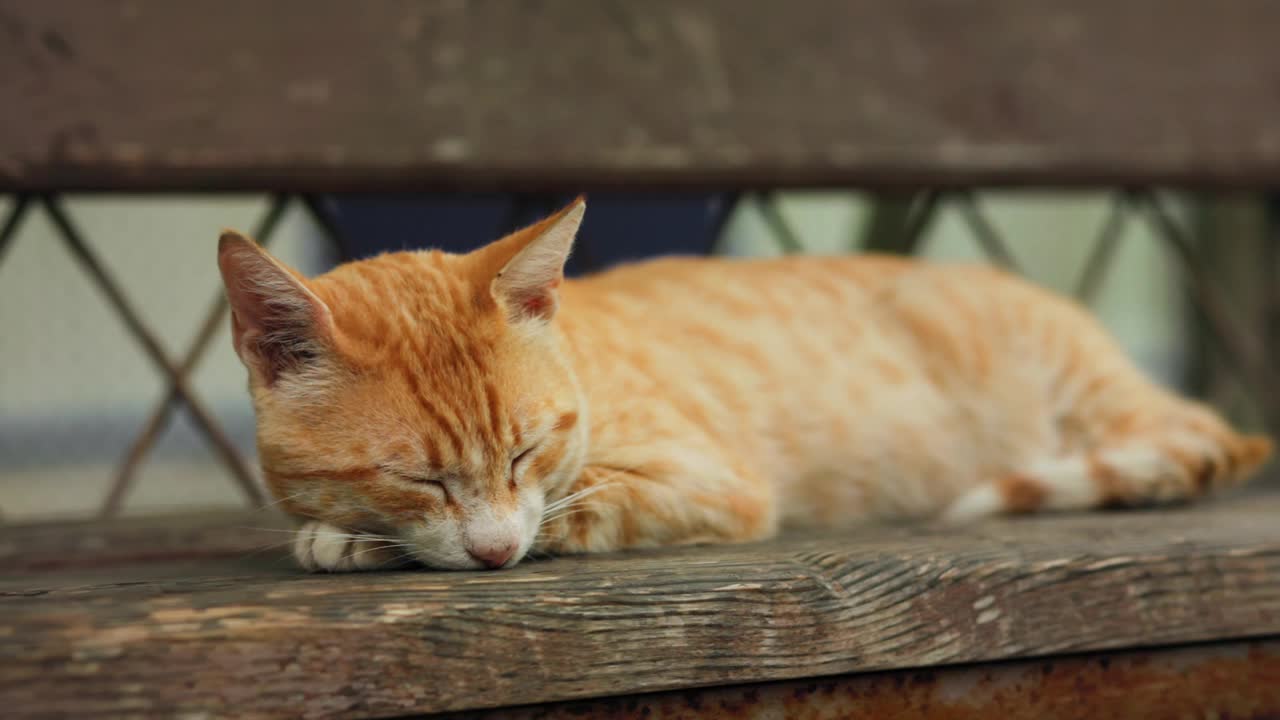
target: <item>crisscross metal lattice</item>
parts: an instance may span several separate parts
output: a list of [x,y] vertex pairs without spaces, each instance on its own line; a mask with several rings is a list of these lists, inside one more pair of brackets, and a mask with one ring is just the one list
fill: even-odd
[[[194,339],[176,358],[167,353],[122,286],[85,240],[85,235],[59,197],[53,194],[18,195],[0,225],[0,263],[27,217],[42,208],[73,258],[108,302],[128,332],[166,382],[165,390],[124,452],[98,513],[105,518],[120,513],[138,472],[179,409],[186,407],[198,430],[249,504],[260,505],[263,499],[253,469],[191,385],[191,378],[227,315],[227,304],[221,292],[211,300]],[[1148,190],[1115,190],[1073,288],[1076,297],[1087,305],[1096,299],[1113,263],[1122,235],[1135,222],[1145,222],[1181,269],[1182,278],[1223,361],[1272,427],[1280,427],[1280,406],[1270,390],[1266,345],[1258,334],[1245,327],[1224,293],[1200,271],[1192,235],[1155,192]],[[1020,272],[1018,258],[974,190],[956,190],[932,190],[876,197],[870,219],[850,239],[848,250],[914,254],[922,251],[930,230],[942,209],[953,208],[973,241],[993,263]],[[757,212],[781,253],[805,252],[805,245],[784,214],[776,192],[727,194],[715,218],[713,253],[720,247],[726,221],[734,209]],[[271,242],[287,210],[300,205],[343,259],[351,256],[350,248],[322,196],[272,194],[254,228],[254,236],[265,245]],[[512,226],[530,212],[554,209],[555,197],[529,196],[513,204],[505,225]],[[591,247],[579,248],[579,260],[591,266]]]
[[[178,360],[169,355],[159,341],[157,332],[145,321],[120,283],[86,241],[86,237],[59,197],[53,194],[25,194],[17,197],[0,227],[0,262],[32,208],[38,206],[44,209],[59,238],[107,301],[129,334],[168,383],[163,398],[154,406],[115,470],[109,490],[100,507],[99,516],[112,517],[119,513],[140,467],[180,407],[185,406],[197,429],[236,484],[249,504],[260,505],[264,498],[253,471],[243,455],[192,386],[190,379],[221,325],[226,320],[227,302],[220,291],[212,301],[195,338]],[[342,257],[348,257],[347,243],[320,197],[306,195],[273,194],[254,229],[256,239],[263,244],[270,243],[286,211],[296,200],[311,217],[326,239],[334,245]]]

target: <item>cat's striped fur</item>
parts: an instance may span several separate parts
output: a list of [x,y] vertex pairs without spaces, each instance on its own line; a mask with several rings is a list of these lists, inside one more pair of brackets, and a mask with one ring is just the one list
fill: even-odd
[[995,514],[1186,500],[1251,476],[1272,452],[1268,439],[1239,435],[1206,407],[1176,396],[1145,379],[1087,311],[994,268],[933,265],[889,257],[655,260],[564,283],[561,270],[585,207],[581,200],[551,218],[468,255],[428,252],[394,253],[344,265],[318,278],[306,280],[236,233],[223,234],[218,257],[233,308],[236,349],[250,371],[262,463],[269,486],[288,511],[309,519],[294,549],[303,566],[335,570],[385,566],[405,556],[442,569],[513,565],[532,550],[563,554],[695,542],[732,542],[767,537],[783,525],[841,525],[873,517],[933,517],[965,520]]

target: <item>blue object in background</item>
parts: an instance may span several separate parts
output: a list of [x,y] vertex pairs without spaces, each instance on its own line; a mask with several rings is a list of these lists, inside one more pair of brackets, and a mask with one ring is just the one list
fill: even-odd
[[[453,252],[466,252],[548,215],[570,202],[575,195],[467,195],[400,197],[363,196],[335,198],[329,205],[334,222],[346,239],[346,252],[354,259],[390,250],[437,248]],[[588,196],[588,209],[566,272],[570,277],[625,261],[666,254],[706,254],[711,252],[732,205],[727,195],[673,195],[593,193]]]

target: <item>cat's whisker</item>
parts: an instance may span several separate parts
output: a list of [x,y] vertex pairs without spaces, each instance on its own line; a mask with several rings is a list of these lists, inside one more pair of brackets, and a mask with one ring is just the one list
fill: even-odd
[[599,478],[592,485],[570,494],[550,504],[545,510],[551,510],[577,499],[588,496],[615,484],[611,479],[620,475],[633,472],[640,467],[639,463],[629,465],[613,467],[611,472]]
[[589,508],[575,508],[563,511],[562,511],[554,515],[548,516],[543,519],[539,526],[540,528],[545,525],[559,519],[576,514],[589,511]]
[[370,547],[351,554],[348,558],[356,558],[368,553],[380,550],[390,550],[404,548],[412,548],[415,546],[410,543],[399,543],[397,544],[381,544]]
[[600,485],[594,485],[566,496],[554,502],[550,503],[544,508],[544,512],[548,511],[552,511],[571,503],[587,495],[588,491],[592,491]]
[[270,532],[294,534],[295,535],[300,533],[303,531],[295,529],[273,528],[254,527],[246,526],[240,526],[235,529],[259,532]]
[[607,482],[599,482],[581,490],[570,494],[548,505],[544,509],[544,514],[563,508],[575,502],[586,498],[607,488],[612,487],[615,483]]
[[401,563],[406,560],[411,560],[418,562],[417,558],[414,553],[411,551],[396,556],[391,559],[390,563]]
[[385,549],[412,548],[417,547],[416,543],[406,542],[400,543],[380,543],[376,545],[374,549],[380,548]]
[[[326,532],[326,536],[354,540],[389,541],[393,541],[397,539],[393,537],[364,533],[334,533]],[[242,526],[238,529],[255,531],[256,532],[270,532],[283,533],[297,536],[306,531],[302,529],[292,529],[272,528],[250,527]]]
[[304,495],[308,491],[304,490],[299,492],[291,494],[260,506],[258,509],[263,510],[270,509],[288,501]]
[[553,537],[548,533],[552,533],[552,529],[549,528],[544,525],[539,525],[538,532],[538,537]]
[[586,500],[591,496],[614,485],[610,482],[601,482],[565,497],[558,501],[547,506],[543,512],[543,518],[539,524],[540,527],[556,517],[560,517],[557,513],[574,508],[580,508],[587,505]]
[[[555,532],[550,528],[543,525],[539,527],[539,531],[535,536],[536,539],[552,539],[556,537],[560,534]],[[559,516],[553,519],[559,519],[564,516]]]
[[240,556],[240,559],[246,559],[255,557],[269,551],[276,550],[289,547],[293,544],[294,540],[289,540],[279,543],[271,543],[258,547],[251,551],[247,552]]
[[567,505],[561,506],[545,511],[543,515],[544,519],[559,512],[570,509],[586,507],[589,504],[585,502],[578,502]]
[[602,478],[598,481],[589,486],[575,492],[569,494],[552,503],[552,506],[569,502],[579,498],[588,496],[613,485],[608,479],[616,474],[615,472]]

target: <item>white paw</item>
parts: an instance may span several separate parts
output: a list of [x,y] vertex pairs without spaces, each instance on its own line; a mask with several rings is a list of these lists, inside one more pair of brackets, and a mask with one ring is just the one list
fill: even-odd
[[940,518],[944,523],[953,524],[965,524],[1002,513],[1005,506],[1005,500],[994,483],[986,483],[964,492],[942,511]]
[[409,563],[401,557],[406,553],[393,547],[389,541],[367,538],[334,525],[317,521],[307,521],[298,532],[292,547],[294,558],[305,570],[312,571],[343,572],[360,571],[401,566]]

